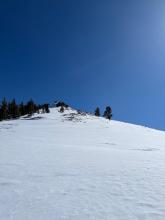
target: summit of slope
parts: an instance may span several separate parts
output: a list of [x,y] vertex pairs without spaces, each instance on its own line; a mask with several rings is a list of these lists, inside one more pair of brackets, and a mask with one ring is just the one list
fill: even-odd
[[[105,144],[105,148],[106,147],[118,149],[117,145],[122,149],[128,149],[141,150],[139,149],[146,150],[152,150],[164,148],[165,144],[164,137],[165,139],[165,132],[153,129],[138,125],[135,125],[123,122],[116,121],[112,120],[110,121],[102,117],[97,117],[87,113],[79,113],[75,110],[70,108],[63,113],[59,113],[59,109],[56,108],[51,109],[51,114],[47,115],[48,119],[55,119],[57,124],[58,122],[62,128],[66,130],[69,126],[70,131],[72,128],[74,140],[79,130],[81,136],[79,138],[80,145],[86,141],[94,142],[93,146]],[[68,139],[72,138],[70,136]],[[150,143],[152,139],[152,144]]]

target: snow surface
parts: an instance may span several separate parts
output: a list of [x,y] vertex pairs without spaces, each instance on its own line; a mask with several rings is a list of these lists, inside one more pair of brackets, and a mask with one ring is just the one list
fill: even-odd
[[165,220],[165,132],[155,130],[143,127],[115,121],[110,121],[92,116],[88,116],[75,115],[75,111],[70,109],[63,113],[59,113],[57,108],[52,108],[50,114],[44,114],[36,115],[31,119],[24,118],[18,120],[1,122],[0,125],[0,220],[100,220]]

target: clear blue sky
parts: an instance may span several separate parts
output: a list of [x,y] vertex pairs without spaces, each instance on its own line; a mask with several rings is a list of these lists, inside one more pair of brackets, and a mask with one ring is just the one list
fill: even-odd
[[62,99],[77,108],[93,111],[96,106],[100,106],[102,110],[107,105],[111,105],[114,113],[114,119],[126,121],[133,123],[141,124],[165,130],[165,15],[165,0],[111,0],[62,0],[58,1],[54,0],[30,0],[26,1],[20,0],[2,0],[0,6],[0,98],[6,97],[10,99],[14,97],[19,101],[28,99],[32,97],[36,102],[52,101],[58,99]]

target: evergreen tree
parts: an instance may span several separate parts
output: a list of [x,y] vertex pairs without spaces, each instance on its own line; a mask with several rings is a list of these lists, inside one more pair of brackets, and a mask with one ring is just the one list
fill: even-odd
[[95,111],[95,116],[99,116],[98,117],[100,116],[100,110],[98,106]]
[[46,113],[50,113],[49,106],[49,104],[44,104],[45,111]]
[[2,105],[0,105],[0,121],[4,120],[3,119],[2,109]]
[[110,120],[112,117],[112,110],[110,106],[107,106],[105,111],[103,117],[105,117],[105,118]]
[[19,116],[20,118],[20,114],[18,104],[17,106],[16,102],[14,98],[11,103],[8,104],[8,117],[14,119],[18,118]]
[[4,98],[2,102],[0,112],[0,116],[1,120],[5,120],[8,119],[8,105],[6,99]]
[[40,114],[38,113],[40,113],[39,109],[40,111],[40,106],[38,105],[36,105],[36,113]]
[[35,112],[35,105],[32,99],[27,103],[26,108],[26,113],[30,116],[32,116]]
[[42,113],[45,113],[45,106],[43,104],[41,108],[42,109]]
[[37,114],[38,112],[38,114],[42,112],[40,110],[42,109],[42,105],[38,105]]
[[19,111],[21,116],[25,115],[26,114],[25,107],[23,102],[21,102],[21,104],[19,106]]
[[49,108],[49,104],[39,105],[35,104],[31,98],[30,102],[29,100],[25,106],[23,102],[19,105],[18,106],[14,98],[11,102],[6,103],[8,102],[6,101],[5,97],[0,105],[0,121],[8,119],[15,119],[20,117],[21,116],[28,115],[30,116],[38,112],[39,114],[41,109],[43,113],[48,113],[50,112]]
[[63,104],[60,108],[60,112],[63,113],[65,109],[64,108]]
[[8,102],[8,108],[7,106],[8,112],[8,119],[11,119],[12,118],[11,114],[12,110],[11,104],[12,103]]

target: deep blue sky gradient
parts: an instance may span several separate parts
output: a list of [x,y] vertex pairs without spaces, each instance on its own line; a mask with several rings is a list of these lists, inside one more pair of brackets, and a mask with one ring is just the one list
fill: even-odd
[[30,0],[26,1],[20,0],[2,0],[0,3],[0,98],[6,97],[10,99],[14,97],[19,101],[26,100],[32,97],[35,101],[40,103],[60,99],[64,100],[76,108],[93,111],[97,105],[103,110],[105,105],[111,105],[114,113],[114,119],[145,125],[165,130],[165,19],[165,0],[82,0],[62,0],[58,1],[54,0]]

